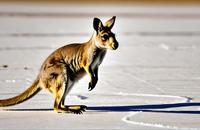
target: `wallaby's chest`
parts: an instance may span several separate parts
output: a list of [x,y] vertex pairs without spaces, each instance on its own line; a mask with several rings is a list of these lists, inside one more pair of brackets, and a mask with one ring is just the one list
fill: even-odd
[[102,62],[105,56],[106,52],[106,50],[98,50],[94,51],[94,52],[92,56],[92,60],[91,64],[92,68],[93,69],[99,66]]

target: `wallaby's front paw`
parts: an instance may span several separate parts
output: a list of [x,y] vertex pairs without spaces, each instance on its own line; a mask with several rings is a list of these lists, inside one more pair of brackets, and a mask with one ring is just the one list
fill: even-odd
[[90,91],[94,89],[97,83],[97,80],[91,80],[93,81],[89,82],[89,85],[88,90]]
[[93,88],[91,82],[89,82],[88,90],[91,91]]

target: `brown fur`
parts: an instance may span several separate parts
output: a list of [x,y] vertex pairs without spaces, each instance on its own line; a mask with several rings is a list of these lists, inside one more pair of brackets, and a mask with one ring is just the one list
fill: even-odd
[[38,77],[31,87],[21,94],[15,97],[8,99],[0,100],[0,107],[8,106],[18,104],[30,98],[42,89],[45,89],[54,94],[55,98],[54,107],[55,112],[67,113],[75,113],[79,114],[86,110],[86,106],[82,105],[72,106],[65,106],[64,103],[66,95],[68,94],[75,82],[81,78],[87,73],[90,77],[89,87],[87,88],[91,91],[95,87],[98,80],[98,68],[102,61],[106,53],[106,50],[109,49],[115,50],[118,46],[118,42],[116,41],[115,36],[111,31],[115,21],[115,16],[107,21],[105,27],[102,23],[98,18],[94,18],[93,25],[95,31],[90,40],[87,42],[80,44],[70,44],[62,47],[53,52],[45,61],[41,67]]

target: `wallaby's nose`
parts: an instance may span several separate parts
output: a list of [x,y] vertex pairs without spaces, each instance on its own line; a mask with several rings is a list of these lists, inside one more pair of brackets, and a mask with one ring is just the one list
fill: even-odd
[[117,49],[119,45],[118,42],[115,42],[113,46],[114,47],[113,50],[116,50]]

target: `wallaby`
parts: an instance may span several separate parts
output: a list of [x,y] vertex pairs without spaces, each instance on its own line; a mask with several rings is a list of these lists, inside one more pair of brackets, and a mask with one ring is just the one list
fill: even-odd
[[87,73],[90,78],[89,86],[88,88],[90,92],[95,87],[98,80],[98,69],[106,53],[107,49],[116,50],[118,47],[118,43],[115,37],[115,34],[111,32],[111,30],[115,22],[115,16],[107,21],[104,26],[100,19],[94,17],[93,24],[94,32],[92,36],[89,41],[84,43],[80,44],[79,43],[66,45],[60,48],[59,48],[50,55],[48,57],[44,62],[41,67],[40,71],[36,79],[30,87],[22,93],[17,96],[8,99],[0,100],[0,107],[15,105],[25,101],[29,99],[39,92],[42,89],[46,89],[54,94],[55,98],[54,107],[54,111],[61,113],[71,113],[80,114],[88,108],[84,105],[70,105],[68,106],[64,105],[66,95],[67,95],[74,84],[77,81],[81,78]]

